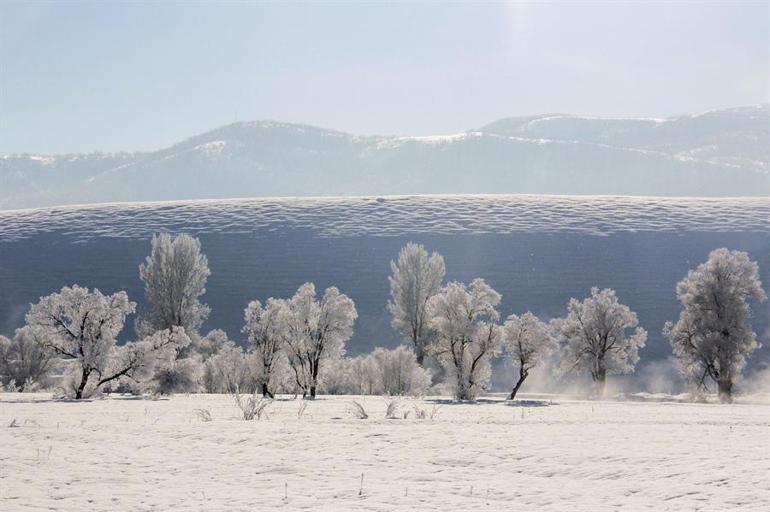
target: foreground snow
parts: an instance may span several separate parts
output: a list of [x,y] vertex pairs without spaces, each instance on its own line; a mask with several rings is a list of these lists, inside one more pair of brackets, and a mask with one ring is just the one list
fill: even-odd
[[[323,397],[311,403],[300,417],[301,400],[278,400],[269,407],[267,420],[242,422],[230,397],[218,395],[177,396],[162,400],[112,398],[78,403],[51,401],[49,395],[0,394],[0,425],[4,438],[0,454],[0,510],[395,510],[770,510],[770,403],[753,401],[731,405],[637,402],[588,402],[532,397],[512,405],[493,398],[474,404],[455,404],[440,400],[401,400],[397,419],[385,419],[386,401],[378,397]],[[370,418],[357,420],[351,413],[351,400],[360,401]],[[415,408],[436,412],[433,419],[415,419]],[[204,421],[199,410],[209,411],[212,421]]]

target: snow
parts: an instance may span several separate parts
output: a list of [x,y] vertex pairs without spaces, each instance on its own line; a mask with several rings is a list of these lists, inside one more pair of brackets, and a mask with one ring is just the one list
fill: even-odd
[[560,114],[554,115],[538,117],[527,122],[525,126],[528,128],[536,124],[545,123],[556,120],[585,121],[596,121],[605,122],[609,121],[634,122],[660,124],[677,120],[677,118],[641,117],[613,117],[585,116]]
[[227,141],[221,140],[217,140],[195,146],[194,150],[198,150],[208,157],[214,157],[220,155],[223,151],[227,145]]
[[480,137],[484,135],[483,133],[476,131],[472,131],[470,132],[465,132],[446,135],[413,136],[394,137],[394,139],[398,141],[411,141],[429,144],[440,144],[476,137]]
[[[297,418],[302,401],[282,398],[268,408],[269,417],[260,421],[241,421],[230,397],[219,395],[188,395],[156,400],[115,397],[78,403],[50,400],[50,394],[0,394],[0,425],[5,435],[0,456],[0,509],[20,512],[47,509],[62,511],[161,510],[189,511],[276,510],[591,510],[770,510],[770,402],[751,401],[730,405],[637,401],[588,402],[532,395],[512,406],[492,397],[473,404],[455,404],[440,400],[402,400],[400,411],[439,406],[435,419],[385,419],[386,401],[379,397],[324,397],[309,403],[303,417]],[[348,411],[353,399],[360,401],[369,415],[367,420],[355,419]],[[213,421],[203,421],[195,409],[209,410]]]
[[271,230],[310,229],[321,237],[364,236],[396,236],[419,233],[445,234],[574,233],[592,235],[607,235],[632,232],[666,232],[671,233],[704,232],[720,233],[743,232],[770,233],[770,197],[727,198],[680,198],[615,196],[484,195],[418,195],[413,196],[303,197],[118,203],[0,211],[0,242],[29,238],[42,233],[65,232],[72,241],[84,241],[100,237],[149,238],[155,233],[181,226],[188,234],[213,233],[254,233]]
[[51,156],[30,155],[28,158],[33,161],[38,162],[44,166],[52,166],[56,161],[56,157]]

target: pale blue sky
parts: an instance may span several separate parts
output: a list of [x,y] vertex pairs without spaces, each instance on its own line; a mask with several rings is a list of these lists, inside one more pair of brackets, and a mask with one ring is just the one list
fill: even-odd
[[307,2],[284,3],[210,2],[183,3],[103,2],[14,3],[0,2],[0,153],[106,151],[159,148],[235,120],[271,119],[312,124],[356,133],[424,135],[462,131],[506,116],[550,112],[614,116],[662,116],[770,101],[770,2],[590,3]]

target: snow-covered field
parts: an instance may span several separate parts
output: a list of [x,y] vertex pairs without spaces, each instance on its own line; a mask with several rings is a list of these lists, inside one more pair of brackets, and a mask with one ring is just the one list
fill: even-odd
[[[770,401],[744,399],[732,405],[640,401],[587,402],[531,395],[513,406],[493,397],[474,404],[454,404],[439,400],[401,400],[397,419],[385,419],[386,400],[379,397],[323,397],[309,404],[300,416],[302,401],[288,398],[272,402],[261,421],[242,421],[230,397],[218,395],[175,396],[164,400],[110,398],[79,403],[50,400],[51,394],[0,394],[0,429],[4,430],[0,459],[0,511],[49,510],[71,511],[131,510],[473,510],[770,510]],[[370,418],[357,420],[351,413],[351,400],[360,401]],[[435,413],[433,419],[417,419],[415,408]],[[203,420],[201,410],[209,411],[211,421]]]

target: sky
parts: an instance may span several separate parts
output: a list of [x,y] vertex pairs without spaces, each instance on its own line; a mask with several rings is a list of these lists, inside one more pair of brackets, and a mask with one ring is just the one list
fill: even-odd
[[233,121],[268,119],[309,124],[360,134],[430,135],[454,133],[475,128],[502,117],[554,112],[598,116],[661,117],[728,107],[770,102],[770,2],[537,2],[187,2],[17,2],[0,0],[0,153],[55,153],[158,149]]

